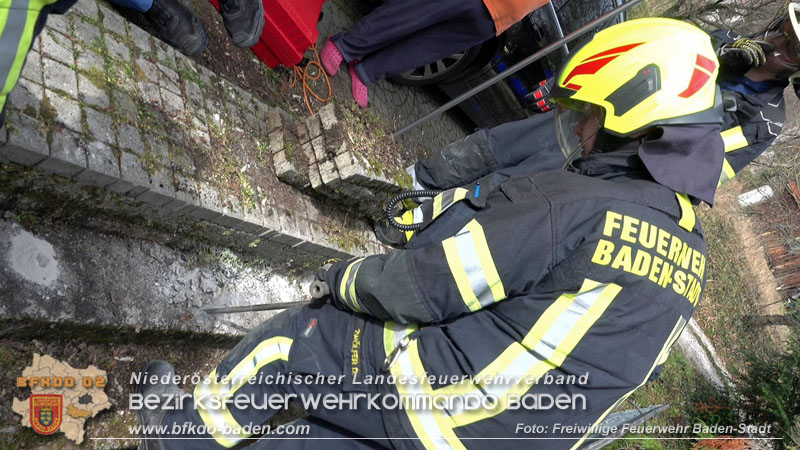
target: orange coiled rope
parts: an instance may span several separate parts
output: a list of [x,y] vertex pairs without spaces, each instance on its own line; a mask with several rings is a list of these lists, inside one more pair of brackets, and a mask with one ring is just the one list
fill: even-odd
[[[311,98],[315,99],[324,104],[331,100],[332,96],[332,87],[327,74],[321,64],[321,60],[315,43],[311,48],[315,59],[310,60],[303,68],[294,65],[292,80],[289,86],[291,88],[295,86],[300,79],[304,99],[309,112],[312,116],[314,113],[311,103]],[[322,78],[324,80],[324,84],[327,88],[327,95],[324,97],[318,94],[311,85]]]

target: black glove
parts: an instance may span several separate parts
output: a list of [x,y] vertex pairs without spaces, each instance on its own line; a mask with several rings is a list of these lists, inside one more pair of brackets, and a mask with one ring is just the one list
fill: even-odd
[[549,95],[554,85],[555,79],[554,77],[539,81],[539,87],[526,95],[529,106],[535,113],[544,113],[551,110],[555,105],[549,101]]
[[740,38],[732,43],[724,45],[717,50],[721,67],[720,68],[723,74],[737,76],[742,75],[752,68],[763,66],[766,62],[767,58],[767,54],[774,50],[774,46],[768,42],[744,38]]

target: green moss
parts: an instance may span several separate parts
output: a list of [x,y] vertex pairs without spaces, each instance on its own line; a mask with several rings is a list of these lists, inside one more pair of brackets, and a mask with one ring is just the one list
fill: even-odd
[[395,172],[392,178],[396,185],[397,185],[404,189],[409,190],[413,189],[413,179],[404,169],[400,169],[396,172]]
[[269,137],[264,141],[259,143],[258,148],[258,159],[263,162],[267,161],[271,155],[269,148]]
[[111,81],[105,71],[97,67],[91,67],[87,70],[82,70],[82,72],[91,83],[98,88],[107,91],[109,86],[110,81]]
[[182,62],[178,62],[177,67],[177,71],[181,79],[189,80],[199,85],[201,89],[205,89],[206,85],[199,74],[186,64]]
[[240,201],[241,199],[242,205],[247,212],[252,211],[256,208],[255,192],[249,180],[246,175],[240,172],[239,175],[239,180],[241,192]]

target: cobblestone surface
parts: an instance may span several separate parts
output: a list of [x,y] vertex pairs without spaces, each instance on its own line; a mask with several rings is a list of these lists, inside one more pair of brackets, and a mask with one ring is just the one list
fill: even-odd
[[[368,254],[378,249],[367,225],[317,203],[310,216],[305,205],[315,203],[302,192],[277,181],[276,172],[285,174],[290,158],[275,157],[277,170],[272,164],[274,145],[270,143],[267,113],[276,110],[180,54],[121,17],[111,9],[90,0],[82,0],[68,14],[50,23],[34,44],[18,86],[10,95],[8,124],[9,144],[0,149],[0,159],[30,166],[81,184],[98,187],[155,207],[182,220],[203,220],[235,230],[230,233],[231,245],[250,245],[267,252],[316,258]],[[257,153],[266,148],[264,164],[247,163],[242,167],[232,167],[232,155]],[[302,189],[309,187],[306,162],[294,178],[286,179]],[[335,183],[330,174],[337,172],[332,159],[324,158],[327,165],[326,182]],[[297,144],[293,131],[285,129],[292,138],[289,142]],[[296,127],[289,120],[285,126]]]

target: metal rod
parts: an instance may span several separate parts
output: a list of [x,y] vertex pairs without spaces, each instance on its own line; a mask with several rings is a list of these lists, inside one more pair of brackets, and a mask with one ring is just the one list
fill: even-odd
[[[547,10],[552,21],[555,29],[557,38],[560,40],[564,38],[563,28],[562,28],[554,5],[552,1],[549,1]],[[569,55],[569,51],[568,47],[565,42],[562,46],[562,51],[565,56]]]
[[505,71],[500,73],[470,90],[462,94],[403,128],[393,133],[393,139],[401,136],[417,126],[439,115],[494,84],[510,76],[558,48],[576,39],[589,30],[601,23],[641,2],[643,0],[631,0],[623,5],[588,23],[567,36],[547,46],[541,50],[529,56]]
[[262,304],[246,306],[212,308],[200,309],[207,314],[219,314],[238,313],[259,311],[278,310],[287,309],[292,307],[305,305],[311,303],[311,301],[297,301],[293,302],[289,302],[266,304]]

